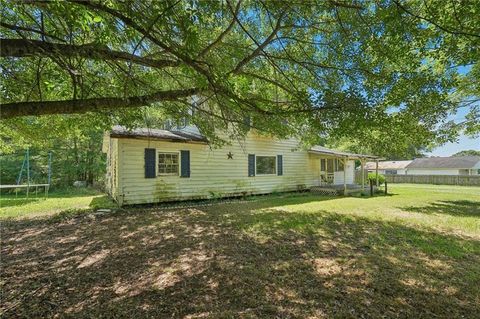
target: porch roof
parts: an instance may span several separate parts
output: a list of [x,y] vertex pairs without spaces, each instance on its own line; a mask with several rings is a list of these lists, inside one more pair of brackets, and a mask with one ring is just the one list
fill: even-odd
[[309,153],[321,155],[326,155],[334,157],[338,157],[354,159],[369,159],[380,160],[381,158],[377,156],[363,154],[359,154],[344,152],[330,149],[320,146],[317,145],[312,147],[308,150]]

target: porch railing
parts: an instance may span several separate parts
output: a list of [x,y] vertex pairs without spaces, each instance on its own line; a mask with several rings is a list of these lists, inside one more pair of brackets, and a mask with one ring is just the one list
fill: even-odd
[[322,184],[333,184],[334,182],[334,173],[324,173],[319,176],[321,176],[321,180]]

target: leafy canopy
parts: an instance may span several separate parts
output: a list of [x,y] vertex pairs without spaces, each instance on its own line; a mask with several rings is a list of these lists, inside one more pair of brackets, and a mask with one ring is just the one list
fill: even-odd
[[[219,129],[233,128],[233,135],[245,135],[244,118],[249,115],[258,130],[280,136],[300,135],[307,144],[329,139],[352,139],[383,156],[388,151],[396,154],[424,147],[430,143],[452,140],[465,128],[469,134],[478,134],[480,113],[478,108],[480,43],[479,6],[476,1],[458,3],[444,0],[374,1],[249,1],[245,0],[205,1],[170,0],[162,1],[102,1],[98,0],[38,1],[3,1],[1,32],[2,147],[7,148],[12,139],[21,143],[30,127],[52,128],[50,123],[101,123],[105,128],[114,123],[141,125],[152,112],[168,119],[188,117],[213,141]],[[470,107],[471,111],[463,123],[454,123],[446,119],[460,107]],[[458,66],[468,66],[465,72]]]

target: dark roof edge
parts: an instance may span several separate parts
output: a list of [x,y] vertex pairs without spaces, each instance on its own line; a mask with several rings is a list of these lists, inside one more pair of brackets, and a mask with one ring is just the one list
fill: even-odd
[[132,134],[116,133],[110,132],[110,137],[113,138],[131,139],[150,140],[164,141],[169,142],[184,143],[207,144],[209,144],[208,140],[204,138],[201,138],[195,139],[183,137],[184,138],[166,137],[162,137],[153,135],[149,135],[130,133]]

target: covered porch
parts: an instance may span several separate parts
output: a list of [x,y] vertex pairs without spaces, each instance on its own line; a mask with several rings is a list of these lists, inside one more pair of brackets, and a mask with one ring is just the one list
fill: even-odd
[[[314,146],[308,151],[317,167],[318,164],[318,180],[315,186],[311,188],[312,192],[323,194],[340,194],[345,195],[353,193],[365,191],[368,186],[366,182],[367,176],[365,165],[367,161],[374,161],[376,165],[377,186],[378,184],[378,161],[382,159],[378,156],[350,153],[333,150],[320,146]],[[359,161],[361,168],[361,183],[355,183],[355,161]]]

